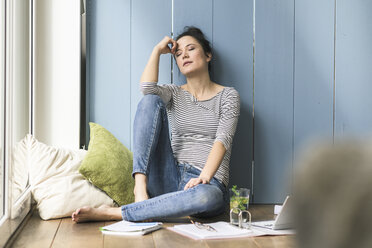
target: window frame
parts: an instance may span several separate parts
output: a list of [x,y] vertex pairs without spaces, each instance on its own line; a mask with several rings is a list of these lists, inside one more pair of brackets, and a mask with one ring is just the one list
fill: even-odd
[[[5,29],[6,22],[5,21],[5,1],[0,4],[0,18],[3,19],[0,23],[1,23],[0,30],[0,75],[1,76],[0,81],[0,95],[1,93],[0,100],[0,123],[1,121],[0,128],[1,126],[0,133],[1,131],[0,138],[0,153],[1,151],[0,158],[0,171],[1,169],[0,175],[2,178],[2,184],[5,183],[5,175],[4,156],[5,152],[3,149],[5,146],[4,136],[5,132],[5,120],[4,116],[5,104],[5,74]],[[0,185],[1,193],[0,200],[1,198],[0,217],[0,224],[2,218],[5,214],[5,185]]]
[[[3,190],[3,212],[0,216],[0,247],[4,247],[20,225],[31,209],[31,190],[28,186],[23,193],[18,198],[15,202],[11,195],[12,186],[11,182],[12,168],[12,148],[15,144],[12,128],[13,124],[13,92],[14,88],[13,77],[13,50],[15,42],[14,37],[14,25],[15,11],[14,0],[5,0],[0,7],[0,11],[4,12],[4,25],[0,35],[6,39],[0,39],[0,49],[3,49],[3,57],[0,57],[0,65],[4,71],[3,76],[0,80],[3,92],[0,91],[3,96],[0,113],[0,121],[3,122],[4,127],[1,131],[0,140],[3,146],[0,157],[2,162]],[[29,26],[29,53],[28,57],[29,73],[29,92],[30,96],[29,109],[29,132],[32,132],[32,104],[33,100],[32,79],[33,50],[32,46],[33,32],[33,0],[25,2],[29,4],[29,16],[28,20]]]

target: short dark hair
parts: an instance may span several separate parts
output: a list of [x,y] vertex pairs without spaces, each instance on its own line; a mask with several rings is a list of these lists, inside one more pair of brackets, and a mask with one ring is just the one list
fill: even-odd
[[180,39],[185,36],[190,36],[197,40],[202,47],[204,51],[205,55],[212,54],[212,49],[210,43],[205,37],[203,33],[199,28],[192,26],[186,26],[183,31],[182,33],[177,36],[176,41]]
[[[198,28],[194,26],[185,26],[184,29],[184,31],[176,37],[176,41],[185,36],[190,36],[196,39],[200,45],[201,45],[206,56],[208,56],[212,55],[212,49],[210,43],[205,37],[202,31]],[[210,70],[210,64],[209,62],[208,67]]]

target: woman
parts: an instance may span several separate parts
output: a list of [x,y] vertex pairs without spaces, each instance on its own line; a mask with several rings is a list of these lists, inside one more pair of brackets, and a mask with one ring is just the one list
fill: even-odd
[[[72,219],[77,222],[92,220],[118,220],[139,221],[157,218],[172,217],[178,217],[190,215],[197,217],[211,217],[223,213],[228,205],[229,200],[227,187],[229,178],[229,164],[232,142],[240,111],[240,102],[239,95],[235,89],[230,87],[224,87],[211,81],[209,74],[209,64],[212,58],[212,53],[210,45],[200,30],[194,27],[186,27],[185,31],[174,40],[167,36],[155,46],[141,77],[141,89],[144,95],[138,106],[134,123],[133,174],[135,181],[135,203],[122,206],[117,208],[104,206],[99,208],[84,207],[77,210],[72,214]],[[181,86],[170,84],[161,86],[157,85],[160,54],[172,53],[181,72],[186,77],[187,83]],[[169,136],[168,116],[171,129],[171,140]]]

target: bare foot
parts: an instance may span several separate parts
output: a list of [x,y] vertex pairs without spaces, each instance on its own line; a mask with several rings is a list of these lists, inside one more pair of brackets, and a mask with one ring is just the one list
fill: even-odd
[[146,188],[142,187],[136,187],[134,188],[135,202],[145,201],[144,200],[150,199],[149,198]]
[[111,207],[107,205],[103,205],[97,208],[87,207],[83,207],[78,209],[74,212],[72,214],[72,220],[78,223],[83,222],[94,221],[115,220],[122,220],[121,209],[120,207]]

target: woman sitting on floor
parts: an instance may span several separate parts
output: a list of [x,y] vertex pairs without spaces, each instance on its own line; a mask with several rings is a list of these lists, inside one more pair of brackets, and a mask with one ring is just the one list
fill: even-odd
[[[135,203],[115,208],[105,206],[98,208],[83,207],[75,211],[72,215],[73,221],[78,222],[97,220],[118,220],[139,221],[159,218],[188,216],[201,217],[210,217],[218,215],[224,212],[228,206],[228,198],[229,165],[232,143],[240,112],[240,100],[238,92],[233,87],[225,87],[211,81],[209,73],[209,63],[213,57],[210,44],[199,29],[194,27],[188,27],[174,40],[167,36],[155,46],[141,77],[141,89],[144,95],[138,106],[134,122],[133,169],[133,175],[135,179]],[[188,82],[180,87],[173,84],[157,85],[160,55],[169,53],[173,54],[179,69]],[[171,140],[169,136],[168,118],[171,129]]]

